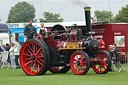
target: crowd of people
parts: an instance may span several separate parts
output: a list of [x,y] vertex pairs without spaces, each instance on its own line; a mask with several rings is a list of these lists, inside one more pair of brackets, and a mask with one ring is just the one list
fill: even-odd
[[13,69],[20,68],[19,59],[19,52],[21,47],[19,43],[15,41],[12,41],[12,42],[8,44],[8,42],[6,45],[0,46],[0,68],[8,68],[6,69],[12,68]]
[[116,66],[117,69],[118,67],[118,72],[122,71],[121,70],[121,65],[120,58],[120,54],[118,49],[116,45],[117,44],[112,44],[114,45],[109,45],[109,48],[108,52],[111,58],[111,67],[110,71],[115,71],[114,66],[114,62]]

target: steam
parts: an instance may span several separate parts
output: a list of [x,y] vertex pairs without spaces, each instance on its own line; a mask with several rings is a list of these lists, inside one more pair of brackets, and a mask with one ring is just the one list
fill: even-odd
[[85,1],[79,0],[68,0],[74,4],[79,6],[83,8],[84,7],[89,7],[89,6]]

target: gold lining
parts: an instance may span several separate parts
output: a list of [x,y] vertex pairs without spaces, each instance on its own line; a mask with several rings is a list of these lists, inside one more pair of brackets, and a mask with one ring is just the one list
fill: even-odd
[[90,11],[90,8],[86,8],[83,10],[87,11]]

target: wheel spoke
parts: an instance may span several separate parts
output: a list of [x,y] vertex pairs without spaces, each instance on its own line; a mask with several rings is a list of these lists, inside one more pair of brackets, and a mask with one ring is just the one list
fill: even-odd
[[29,56],[31,57],[31,55],[25,53],[22,55]]
[[104,69],[106,69],[104,65],[103,64]]
[[105,64],[106,67],[109,67],[107,66],[109,65]]
[[35,49],[36,51],[35,47],[35,44],[33,44],[33,54],[35,54]]
[[101,65],[99,65],[99,68],[101,72]]
[[38,59],[37,61],[42,67],[43,65]]
[[29,44],[28,47],[29,47],[31,51],[33,51],[31,47],[30,46]]
[[35,46],[35,53],[36,53],[38,49],[37,48],[37,43]]
[[30,66],[30,70],[31,69],[33,62],[31,62]]
[[38,72],[38,68],[36,62],[34,62],[36,67],[37,72]]
[[39,52],[38,55],[43,56],[45,56],[43,54],[43,50]]
[[31,55],[32,55],[31,51],[28,49],[27,49]]
[[77,66],[78,70],[79,73],[79,66]]
[[36,58],[44,58],[44,56],[39,56]]
[[44,60],[40,59],[40,62],[41,60],[44,64]]
[[40,69],[39,62],[38,64],[38,71]]
[[31,63],[33,61],[30,61],[24,64],[25,66]]
[[83,56],[81,60],[82,60],[86,57]]
[[41,48],[36,52],[36,56],[38,54],[41,49]]
[[31,58],[26,58],[26,60],[31,60]]
[[31,71],[32,72],[35,66],[35,63],[34,63],[32,68]]

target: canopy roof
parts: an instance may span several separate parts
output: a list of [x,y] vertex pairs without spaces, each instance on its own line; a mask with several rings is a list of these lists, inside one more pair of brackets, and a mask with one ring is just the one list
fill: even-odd
[[7,31],[9,31],[8,26],[5,24],[0,23],[0,32]]

